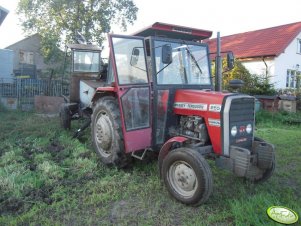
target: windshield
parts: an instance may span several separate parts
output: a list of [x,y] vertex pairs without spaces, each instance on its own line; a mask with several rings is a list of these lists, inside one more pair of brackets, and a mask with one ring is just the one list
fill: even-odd
[[[200,45],[193,45],[184,43],[180,43],[163,41],[155,41],[155,59],[156,63],[157,83],[160,84],[185,84],[206,85],[210,85],[211,83],[207,50],[206,46]],[[164,64],[161,59],[162,53],[162,45],[171,45],[172,49],[172,62],[169,64]]]
[[73,68],[74,72],[99,72],[100,56],[100,52],[92,52],[75,50],[74,53],[74,66]]

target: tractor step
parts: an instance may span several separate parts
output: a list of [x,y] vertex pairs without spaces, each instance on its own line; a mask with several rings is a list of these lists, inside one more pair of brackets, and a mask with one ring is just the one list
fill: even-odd
[[[143,160],[146,155],[147,151],[152,151],[152,149],[147,148],[143,150],[143,152],[141,151],[140,151],[136,152],[138,151],[132,152],[131,156],[137,159],[142,160]],[[142,152],[142,154],[140,153]]]

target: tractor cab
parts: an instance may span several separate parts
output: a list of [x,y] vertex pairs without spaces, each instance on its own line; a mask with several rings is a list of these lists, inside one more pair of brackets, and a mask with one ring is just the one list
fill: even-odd
[[130,153],[136,150],[140,150],[146,147],[161,146],[170,136],[168,129],[176,124],[177,118],[172,111],[174,104],[174,99],[176,91],[180,89],[212,90],[211,67],[208,46],[200,41],[211,36],[212,32],[204,30],[182,27],[160,23],[156,23],[151,26],[130,36],[113,35],[109,35],[109,40],[111,52],[111,63],[112,69],[115,75],[114,86],[123,91],[120,99],[123,110],[124,123],[125,151]]
[[[101,59],[101,49],[97,46],[93,45],[81,44],[68,44],[67,46],[71,51],[71,62],[70,85],[70,102],[80,103],[83,100],[82,104],[85,104],[85,101],[83,99],[83,95],[80,95],[80,89],[84,82],[92,83],[100,79],[100,73],[103,69],[104,66]],[[95,85],[97,86],[100,84],[98,83]]]
[[[214,159],[219,167],[229,170],[238,176],[257,182],[267,180],[272,174],[275,167],[274,146],[254,136],[255,116],[254,110],[255,102],[254,97],[242,94],[213,91],[214,86],[212,79],[210,53],[207,44],[202,41],[212,36],[211,31],[161,23],[156,23],[151,26],[130,36],[112,34],[108,35],[110,54],[108,68],[100,77],[97,71],[99,59],[98,51],[91,50],[87,51],[76,48],[73,51],[73,72],[70,99],[61,112],[61,119],[62,125],[76,113],[86,112],[89,118],[85,128],[91,124],[91,131],[93,146],[105,165],[114,165],[120,168],[127,166],[133,158],[144,159],[148,152],[157,153],[160,174],[169,192],[178,200],[184,203],[195,205],[203,203],[208,199],[212,191],[212,177],[210,167],[207,162],[206,158]],[[233,54],[227,54],[229,68],[233,67]],[[221,73],[214,76],[221,80]]]
[[69,96],[63,96],[66,103],[62,105],[60,110],[61,124],[63,128],[67,129],[71,129],[71,119],[77,119],[85,115],[85,110],[90,106],[91,100],[95,92],[97,87],[103,86],[106,76],[107,65],[101,57],[101,53],[102,49],[95,45],[89,44],[80,43],[76,44],[67,44],[66,49],[65,64],[67,60],[70,60],[69,89]]

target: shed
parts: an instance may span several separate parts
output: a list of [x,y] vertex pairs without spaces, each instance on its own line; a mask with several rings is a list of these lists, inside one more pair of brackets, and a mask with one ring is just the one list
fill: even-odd
[[255,95],[255,99],[256,97],[261,103],[262,109],[272,112],[274,112],[278,111],[279,107],[279,97],[275,95],[276,96],[259,95]]
[[288,112],[296,113],[296,107],[297,103],[296,101],[296,97],[289,95],[280,95],[279,98],[280,99],[279,102],[279,110],[282,110]]

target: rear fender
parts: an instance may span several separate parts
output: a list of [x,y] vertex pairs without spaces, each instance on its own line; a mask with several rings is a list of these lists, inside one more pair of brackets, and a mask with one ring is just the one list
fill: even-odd
[[116,94],[115,87],[98,87],[96,90],[96,91],[93,97],[92,98],[91,102],[92,102],[94,106],[94,104],[98,99],[103,97],[106,96],[111,96],[115,97]]
[[169,152],[171,148],[174,143],[182,143],[189,139],[184,137],[178,136],[170,138],[168,141],[166,141],[160,150],[158,159],[160,174],[161,177],[161,169],[164,158],[166,157]]

